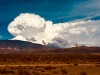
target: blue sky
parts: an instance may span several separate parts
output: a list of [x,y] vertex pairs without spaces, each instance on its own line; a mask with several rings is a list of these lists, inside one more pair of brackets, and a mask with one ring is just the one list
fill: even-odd
[[14,20],[14,18],[18,16],[21,13],[34,13],[39,15],[44,18],[46,19],[44,20],[50,20],[54,22],[55,23],[67,22],[70,21],[78,19],[85,19],[85,20],[89,19],[96,20],[100,20],[100,0],[0,0],[0,39],[9,39],[13,37],[8,31],[7,28],[9,23]]

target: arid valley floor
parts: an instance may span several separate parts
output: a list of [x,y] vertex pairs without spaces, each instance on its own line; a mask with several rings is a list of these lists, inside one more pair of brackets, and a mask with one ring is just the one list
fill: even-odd
[[18,53],[20,54],[14,53],[16,54],[0,54],[0,75],[100,75],[100,54],[82,54],[60,53]]

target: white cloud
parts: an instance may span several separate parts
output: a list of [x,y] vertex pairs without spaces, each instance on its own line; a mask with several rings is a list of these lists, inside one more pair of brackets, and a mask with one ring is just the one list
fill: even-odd
[[89,44],[94,46],[98,46],[100,45],[99,41],[100,43],[99,37],[100,39],[100,27],[99,23],[100,25],[100,20],[96,21],[92,20],[84,21],[78,20],[80,21],[76,21],[61,23],[53,24],[53,22],[49,21],[45,21],[44,18],[41,17],[37,15],[33,14],[25,13],[27,14],[22,14],[18,16],[18,17],[14,19],[14,21],[10,23],[8,27],[8,31],[14,36],[16,37],[14,39],[24,40],[25,41],[29,41],[37,43],[39,43],[43,44],[43,40],[47,43],[45,44],[51,45],[62,48],[69,47],[70,47],[76,42],[80,44]]
[[16,37],[11,40],[18,40],[27,41],[26,38],[22,37],[24,36],[18,35]]
[[45,28],[42,26],[46,26],[43,24],[45,24],[45,20],[39,16],[34,14],[30,14],[26,13],[27,14],[20,14],[20,16],[16,17],[14,21],[15,22],[11,22],[8,28],[10,30],[8,31],[12,31],[10,32],[15,36],[24,32],[24,31],[29,29],[32,28],[37,29],[35,28],[40,28],[40,30],[43,30],[41,28]]

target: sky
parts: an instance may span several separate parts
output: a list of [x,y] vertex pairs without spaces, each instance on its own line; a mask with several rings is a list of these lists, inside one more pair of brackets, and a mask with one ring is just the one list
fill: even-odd
[[[47,20],[53,21],[54,23],[65,22],[77,19],[87,18],[96,19],[94,20],[99,20],[100,18],[100,0],[0,0],[0,39],[9,39],[13,37],[8,31],[7,28],[9,23],[14,20],[15,16],[16,17],[21,13],[34,13],[40,15],[40,16],[45,18]],[[92,17],[94,18],[91,18]]]
[[[0,0],[0,40],[4,40],[5,38],[5,40],[10,39],[14,37],[13,34],[9,33],[8,28],[9,24],[14,21],[15,18],[16,20],[16,16],[17,17],[22,13],[27,13],[34,14],[38,15],[44,19],[46,20],[44,21],[50,21],[54,23],[52,24],[56,24],[68,22],[77,21],[77,20],[86,21],[87,24],[89,22],[87,22],[88,20],[95,21],[96,21],[96,25],[100,19],[100,0]],[[95,34],[98,35],[99,35],[99,31],[98,33]],[[95,27],[95,22],[94,25]]]

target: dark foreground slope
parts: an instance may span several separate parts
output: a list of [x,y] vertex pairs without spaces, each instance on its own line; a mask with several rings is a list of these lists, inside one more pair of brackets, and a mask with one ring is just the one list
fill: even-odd
[[9,53],[16,52],[14,53],[19,52],[25,52],[29,50],[30,52],[30,50],[35,51],[43,50],[48,49],[50,48],[48,47],[47,46],[35,43],[28,42],[26,41],[12,40],[0,40],[0,53]]
[[29,42],[16,40],[0,40],[0,47],[7,48],[9,47],[14,48],[45,48],[46,46],[39,44]]

